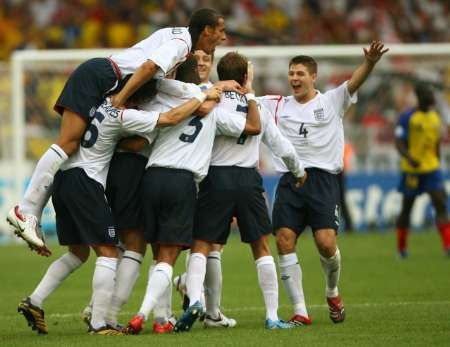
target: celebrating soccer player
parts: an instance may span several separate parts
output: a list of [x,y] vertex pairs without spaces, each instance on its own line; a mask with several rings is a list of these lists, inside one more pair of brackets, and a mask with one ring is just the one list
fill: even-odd
[[326,295],[331,320],[336,323],[344,321],[345,317],[344,306],[338,288],[341,265],[341,256],[336,240],[339,223],[339,185],[337,175],[343,168],[344,133],[342,121],[345,112],[357,98],[356,92],[368,76],[378,61],[387,50],[381,42],[372,42],[369,48],[364,50],[364,61],[353,73],[350,79],[334,89],[322,94],[314,87],[317,77],[317,62],[309,56],[296,56],[289,62],[288,81],[293,95],[286,97],[264,97],[261,101],[272,110],[281,133],[293,144],[299,157],[305,165],[308,178],[304,186],[300,188],[296,186],[297,178],[290,173],[282,161],[276,160],[276,170],[283,174],[278,185],[273,210],[273,222],[279,255],[281,278],[294,309],[294,315],[290,321],[297,325],[312,324],[306,308],[302,284],[302,273],[295,249],[298,238],[307,225],[311,227],[325,275],[326,285]]

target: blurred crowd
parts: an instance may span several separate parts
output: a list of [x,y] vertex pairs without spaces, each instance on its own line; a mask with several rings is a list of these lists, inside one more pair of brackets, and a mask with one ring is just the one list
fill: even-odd
[[445,0],[401,0],[397,1],[383,0],[63,0],[0,0],[0,60],[8,59],[12,51],[18,49],[43,48],[60,48],[127,47],[162,27],[168,26],[187,25],[188,19],[193,10],[200,7],[213,7],[226,16],[229,39],[227,45],[329,44],[366,43],[376,38],[388,43],[401,42],[450,42],[450,2]]

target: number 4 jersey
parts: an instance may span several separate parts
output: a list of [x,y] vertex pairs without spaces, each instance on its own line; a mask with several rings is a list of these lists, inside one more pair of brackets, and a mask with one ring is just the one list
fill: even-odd
[[[217,132],[226,136],[239,137],[245,129],[246,119],[242,117],[233,117],[232,114],[236,108],[236,103],[233,105],[234,109],[224,108],[221,102],[205,117],[192,116],[176,126],[160,129],[154,143],[147,167],[161,167],[187,170],[193,172],[197,184],[205,177],[208,171],[214,139]],[[189,84],[174,80],[160,80],[158,86],[159,93],[145,108],[162,112],[179,105],[200,92],[200,88],[193,84]]]
[[[344,133],[342,118],[346,110],[357,101],[357,94],[350,95],[347,88],[347,81],[339,86],[322,94],[318,90],[315,97],[307,103],[302,104],[296,101],[293,96],[267,96],[259,98],[260,103],[267,107],[274,117],[280,131],[293,145],[298,156],[306,168],[315,167],[333,173],[341,172],[343,167]],[[277,171],[283,173],[289,170],[280,158],[275,158],[274,163]]]
[[151,143],[153,131],[157,124],[159,117],[159,112],[149,111],[141,111],[133,109],[127,109],[121,110],[113,107],[108,97],[97,110],[94,117],[87,128],[78,151],[67,160],[60,170],[65,170],[77,167],[82,168],[89,177],[100,183],[105,187],[110,162],[116,147],[117,142],[123,137],[137,135],[146,138]]

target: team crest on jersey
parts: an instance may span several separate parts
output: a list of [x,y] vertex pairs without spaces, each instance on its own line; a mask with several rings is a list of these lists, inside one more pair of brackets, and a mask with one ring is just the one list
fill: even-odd
[[115,232],[115,227],[113,226],[109,226],[108,229],[108,235],[112,238],[114,238],[116,233]]
[[324,110],[323,108],[319,108],[321,109],[317,109],[312,112],[314,112],[314,116],[317,121],[323,121],[325,119]]

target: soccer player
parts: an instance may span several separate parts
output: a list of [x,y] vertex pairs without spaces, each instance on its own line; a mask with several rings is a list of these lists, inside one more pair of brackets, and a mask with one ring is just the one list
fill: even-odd
[[440,167],[440,132],[441,122],[439,114],[434,109],[435,101],[432,89],[424,84],[417,84],[415,88],[418,103],[417,107],[402,114],[395,130],[396,140],[396,147],[401,157],[400,167],[402,172],[399,190],[403,195],[401,212],[397,220],[397,247],[400,257],[407,258],[407,239],[410,223],[410,215],[416,197],[423,193],[428,193],[436,213],[436,224],[441,236],[443,249],[450,257],[450,225],[447,213],[447,196]]
[[[194,244],[192,249],[187,272],[187,291],[191,304],[175,327],[175,331],[185,331],[190,330],[197,317],[203,310],[200,300],[201,287],[205,277],[207,257],[213,244],[225,244],[229,236],[232,219],[236,215],[242,241],[250,244],[256,265],[260,287],[262,291],[266,307],[266,329],[282,329],[294,327],[278,319],[278,284],[275,264],[269,248],[268,236],[272,231],[269,215],[263,193],[262,179],[257,170],[259,158],[259,147],[262,140],[285,164],[302,185],[306,179],[305,172],[291,143],[282,136],[269,112],[262,109],[260,113],[262,130],[259,136],[248,137],[244,135],[237,140],[223,135],[215,138],[211,162],[208,175],[200,185],[194,228]],[[217,68],[219,79],[232,79],[250,88],[253,78],[253,72],[247,73],[248,59],[237,53],[228,53],[219,62]],[[236,117],[245,117],[246,109],[253,99],[233,92],[224,92],[221,103]],[[221,321],[220,310],[207,314],[205,320]]]
[[42,211],[50,196],[54,176],[61,166],[77,149],[91,119],[106,95],[114,92],[121,83],[126,83],[122,90],[113,97],[113,105],[122,106],[130,95],[151,78],[161,78],[168,74],[185,60],[192,47],[212,53],[217,45],[226,40],[224,18],[212,9],[200,9],[191,16],[188,27],[165,28],[157,31],[147,38],[130,48],[108,58],[94,58],[83,63],[71,74],[54,108],[62,117],[60,132],[58,139],[44,154],[38,162],[22,200],[8,212],[7,220],[15,229],[16,234],[27,242],[30,247],[47,256],[51,253],[46,247],[39,228],[39,224]]
[[[206,271],[204,289],[201,296],[201,302],[206,308],[204,323],[204,327],[234,327],[237,323],[235,319],[229,318],[222,313],[220,309],[220,304],[222,292],[222,272],[221,259],[223,244],[211,244],[211,250],[207,256]],[[213,63],[213,54],[208,54],[201,50],[197,50],[193,53],[197,59],[200,82],[199,86],[202,90],[213,85],[209,79]],[[183,300],[183,311],[189,306],[189,299],[186,294],[186,272],[174,278],[174,284],[182,296]],[[186,263],[187,268],[190,252],[187,250]]]
[[[128,322],[128,333],[139,334],[155,305],[168,288],[172,279],[173,267],[181,250],[191,247],[192,241],[192,232],[197,194],[197,184],[202,181],[208,171],[215,134],[219,132],[237,138],[243,134],[256,135],[260,132],[259,112],[255,101],[248,105],[247,118],[235,117],[219,104],[204,118],[193,116],[175,127],[160,131],[154,143],[143,180],[143,205],[145,232],[148,241],[159,246],[156,265],[149,277],[145,296],[139,312]],[[197,74],[196,81],[190,79],[191,84],[170,80],[159,80],[159,91],[151,108],[157,109],[157,103],[163,109],[177,105],[192,93],[197,93],[201,89],[196,85],[200,82]]]
[[290,97],[263,97],[261,102],[269,108],[275,116],[280,131],[294,146],[299,157],[305,165],[308,178],[304,186],[299,188],[295,186],[297,180],[280,160],[275,161],[277,172],[283,173],[277,188],[272,218],[278,249],[281,278],[294,309],[294,315],[290,321],[297,325],[312,324],[306,309],[302,285],[302,273],[296,253],[296,244],[298,238],[308,224],[311,228],[325,275],[327,301],[331,320],[336,323],[344,321],[345,315],[344,306],[338,288],[338,284],[341,266],[341,256],[336,240],[339,223],[339,187],[337,174],[343,169],[343,156],[344,136],[342,118],[350,105],[356,102],[357,97],[356,92],[368,76],[378,61],[387,50],[381,42],[372,42],[368,49],[364,48],[364,61],[353,73],[350,79],[334,89],[322,94],[314,86],[317,76],[317,62],[309,56],[296,56],[289,62],[288,82],[292,92]]
[[[117,235],[112,213],[104,194],[104,190],[109,164],[117,142],[123,136],[137,135],[147,137],[157,128],[176,125],[192,113],[207,98],[216,98],[221,94],[217,88],[212,88],[203,93],[193,94],[193,98],[178,107],[166,112],[147,112],[130,109],[118,109],[112,106],[109,98],[98,108],[79,149],[56,175],[52,198],[56,213],[57,232],[60,244],[68,246],[69,251],[50,265],[45,275],[32,294],[20,303],[18,309],[25,317],[32,328],[40,333],[48,333],[44,319],[43,302],[64,280],[72,272],[82,265],[89,257],[89,247],[93,248],[98,257],[93,278],[93,307],[89,331],[94,334],[109,335],[121,334],[116,330],[107,325],[105,316],[113,293],[117,262]],[[148,82],[130,98],[129,103],[141,100],[142,96],[152,95],[151,88],[152,83]]]

